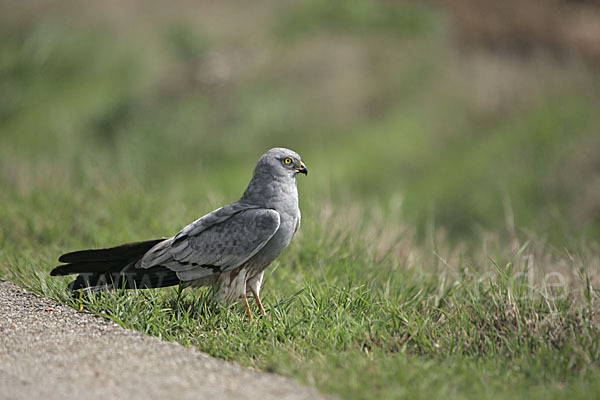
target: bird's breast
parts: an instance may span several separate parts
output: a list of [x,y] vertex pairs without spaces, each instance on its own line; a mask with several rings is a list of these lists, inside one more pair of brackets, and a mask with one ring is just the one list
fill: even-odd
[[248,262],[258,269],[263,269],[276,259],[279,255],[289,244],[295,232],[299,213],[295,215],[280,211],[280,225],[278,230],[262,249]]

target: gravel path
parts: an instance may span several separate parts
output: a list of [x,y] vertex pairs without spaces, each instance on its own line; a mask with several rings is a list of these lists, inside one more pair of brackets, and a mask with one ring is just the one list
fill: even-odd
[[214,359],[198,351],[122,328],[99,317],[78,312],[71,308],[59,305],[39,296],[27,292],[11,283],[0,281],[0,399],[62,399],[81,398],[90,399],[127,398],[162,399],[166,398],[185,399],[317,399],[321,397],[313,390],[303,387],[287,378],[244,368],[237,364]]

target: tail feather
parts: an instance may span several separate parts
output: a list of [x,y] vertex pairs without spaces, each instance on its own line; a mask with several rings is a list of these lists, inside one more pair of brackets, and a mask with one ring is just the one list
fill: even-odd
[[177,277],[176,273],[162,266],[158,266],[145,270],[138,270],[130,272],[96,273],[83,273],[78,275],[76,279],[69,283],[68,288],[73,291],[81,289],[85,289],[92,292],[122,288],[131,289],[151,289],[176,285],[180,283],[180,279]]
[[58,276],[71,275],[77,273],[103,273],[109,271],[118,270],[128,265],[122,261],[92,261],[90,262],[85,262],[65,264],[56,266],[50,273],[51,276]]
[[71,263],[99,261],[127,260],[145,253],[157,244],[166,239],[162,238],[145,241],[128,243],[109,248],[97,249],[81,250],[64,254],[59,257],[58,262]]
[[81,250],[65,254],[59,257],[59,261],[67,263],[56,267],[49,273],[53,276],[80,274],[69,285],[70,290],[86,289],[90,291],[98,291],[119,288],[153,288],[176,285],[180,282],[176,273],[163,266],[157,266],[144,270],[132,268],[133,264],[138,260],[149,250],[165,239],[155,239],[146,241],[130,243],[110,248],[101,249]]

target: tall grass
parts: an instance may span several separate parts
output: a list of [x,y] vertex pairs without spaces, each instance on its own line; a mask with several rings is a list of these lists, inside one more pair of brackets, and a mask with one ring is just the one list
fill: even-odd
[[141,230],[139,239],[151,234],[152,227],[171,226],[173,210],[155,209],[131,201],[137,194],[135,185],[122,185],[122,190],[105,195],[107,205],[87,211],[86,221],[58,222],[60,213],[48,218],[54,206],[45,202],[17,206],[32,218],[19,240],[13,235],[5,236],[0,276],[80,310],[98,313],[122,326],[199,349],[217,357],[234,360],[251,367],[284,373],[322,390],[351,398],[412,397],[438,396],[447,392],[461,398],[566,395],[576,386],[586,397],[598,392],[595,383],[600,352],[597,310],[598,252],[583,247],[575,254],[555,249],[534,237],[523,243],[515,236],[509,242],[497,235],[488,235],[475,247],[460,249],[446,241],[441,233],[430,240],[436,248],[417,242],[413,229],[404,223],[396,210],[367,209],[350,201],[320,204],[313,200],[305,204],[302,230],[289,249],[267,271],[263,290],[264,302],[272,319],[247,319],[240,304],[226,308],[213,303],[208,289],[184,290],[175,287],[158,290],[120,291],[74,297],[65,290],[68,279],[52,278],[46,274],[58,253],[81,247],[90,237],[100,246],[134,239],[134,230]]
[[[598,83],[597,75],[578,65],[551,65],[543,59],[526,60],[457,53],[448,42],[448,21],[437,10],[422,6],[345,2],[333,25],[327,23],[334,9],[320,1],[253,8],[242,16],[225,3],[200,11],[191,4],[167,16],[159,6],[148,7],[144,19],[128,8],[74,5],[68,12],[48,7],[1,8],[0,75],[0,277],[84,311],[97,313],[122,325],[260,369],[287,374],[327,392],[351,398],[428,397],[475,398],[590,398],[598,395],[598,270],[596,180]],[[65,289],[68,280],[47,276],[58,255],[67,251],[171,235],[199,216],[240,196],[257,157],[269,147],[284,145],[299,151],[311,172],[298,180],[304,223],[289,249],[267,271],[263,292],[271,319],[247,320],[238,305],[227,308],[214,305],[207,290],[121,291],[73,298]]]

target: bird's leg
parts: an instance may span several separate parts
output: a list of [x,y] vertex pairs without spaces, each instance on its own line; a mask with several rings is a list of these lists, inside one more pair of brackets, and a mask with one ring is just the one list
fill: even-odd
[[255,300],[256,301],[263,316],[264,317],[270,320],[271,319],[269,315],[266,312],[258,295],[252,288],[251,291]]
[[247,314],[249,319],[252,320],[252,317],[249,305],[246,294],[242,294],[242,297],[246,311]]

